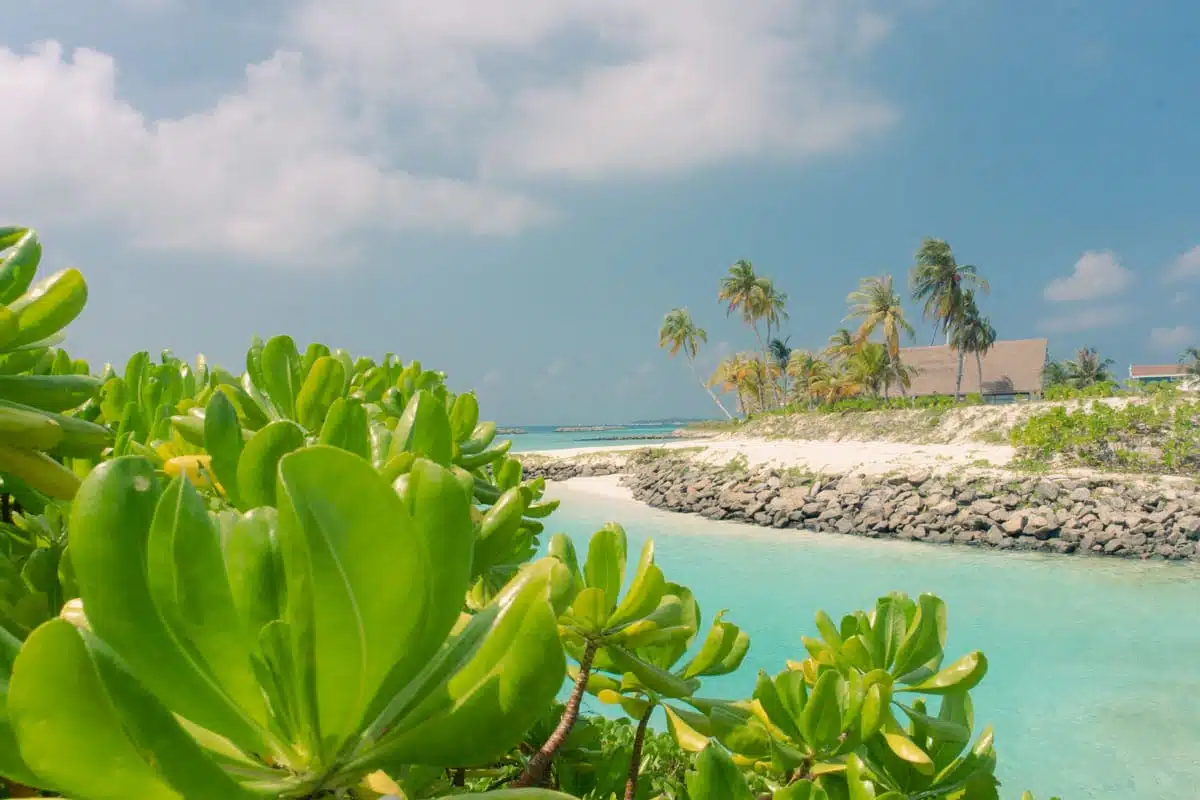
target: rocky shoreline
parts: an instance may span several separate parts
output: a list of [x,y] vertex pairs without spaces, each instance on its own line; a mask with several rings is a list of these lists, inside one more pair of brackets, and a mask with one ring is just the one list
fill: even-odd
[[706,464],[678,456],[642,457],[632,454],[627,458],[575,460],[532,460],[525,464],[526,475],[557,481],[578,477],[621,474],[634,498],[656,508],[763,526],[978,547],[1163,560],[1200,560],[1200,491],[1194,481],[1132,480],[1109,477],[1026,476],[1010,474],[946,476],[924,471],[900,472],[879,476],[815,476],[774,468],[733,468]]

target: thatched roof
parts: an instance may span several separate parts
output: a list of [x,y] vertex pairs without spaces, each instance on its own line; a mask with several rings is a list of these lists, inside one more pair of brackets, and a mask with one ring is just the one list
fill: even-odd
[[[981,390],[975,355],[967,352],[964,362],[962,389],[963,394],[979,393],[987,395],[1023,394],[1040,392],[1042,387],[1042,372],[1046,359],[1048,340],[1043,338],[996,342],[982,358],[983,386]],[[958,351],[943,346],[901,348],[901,361],[918,369],[907,392],[913,396],[940,394],[954,395],[958,361]],[[890,392],[898,394],[898,389],[893,387]]]

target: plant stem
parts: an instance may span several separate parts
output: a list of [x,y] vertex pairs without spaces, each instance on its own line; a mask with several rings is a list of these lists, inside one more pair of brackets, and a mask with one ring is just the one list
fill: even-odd
[[656,706],[651,702],[642,716],[637,727],[632,749],[625,793],[625,800],[635,800],[644,740],[645,735],[649,720]]
[[580,663],[580,667],[576,682],[556,729],[534,755],[530,759],[522,773],[512,785],[514,788],[533,787],[540,784],[556,752],[563,744],[577,720],[582,699],[598,644],[596,640],[588,639]]

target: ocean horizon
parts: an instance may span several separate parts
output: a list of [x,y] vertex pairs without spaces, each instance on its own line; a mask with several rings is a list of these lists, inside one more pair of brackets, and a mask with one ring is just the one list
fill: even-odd
[[588,447],[602,447],[606,445],[652,445],[658,441],[667,441],[685,438],[672,435],[687,425],[701,420],[630,422],[616,424],[588,423],[576,424],[500,425],[497,440],[511,439],[513,443],[511,452],[523,452]]

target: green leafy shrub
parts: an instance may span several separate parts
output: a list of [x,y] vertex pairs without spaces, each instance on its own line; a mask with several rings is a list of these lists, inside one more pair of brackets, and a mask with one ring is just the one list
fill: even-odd
[[548,558],[526,567],[495,602],[474,615],[463,615],[473,537],[469,496],[449,471],[423,459],[415,463],[407,485],[394,491],[363,458],[320,444],[289,453],[278,462],[279,507],[212,514],[185,477],[162,486],[148,460],[124,457],[102,465],[84,482],[71,517],[71,539],[85,620],[77,627],[63,618],[44,623],[14,654],[14,640],[6,639],[7,712],[0,720],[0,738],[20,745],[4,750],[0,773],[25,784],[48,786],[74,797],[312,797],[358,786],[375,769],[402,771],[406,764],[457,766],[489,762],[515,744],[553,698],[565,670],[549,596],[562,563]]
[[74,456],[97,456],[110,442],[108,429],[68,413],[94,397],[101,381],[91,376],[86,362],[72,360],[65,352],[53,347],[63,339],[63,331],[85,308],[88,292],[86,282],[78,270],[69,267],[34,283],[43,250],[35,231],[27,228],[0,228],[0,363],[0,470],[6,494],[19,496],[25,505],[40,505],[45,498],[69,500],[78,488],[81,477],[63,461]]
[[946,410],[961,406],[979,405],[985,402],[981,394],[975,393],[966,395],[956,403],[954,396],[938,395],[925,395],[911,398],[897,397],[882,398],[866,397],[854,397],[814,406],[795,403],[782,408],[769,410],[753,414],[752,418],[771,416],[818,413],[822,414],[859,413],[876,411],[921,409],[928,410]]
[[1082,388],[1077,388],[1068,384],[1058,384],[1047,387],[1043,394],[1045,400],[1052,401],[1064,401],[1084,399],[1108,398],[1131,394],[1122,388],[1120,384],[1114,381],[1102,381]]
[[1098,468],[1181,473],[1196,473],[1200,468],[1200,401],[1178,401],[1166,393],[1143,402],[1131,402],[1119,407],[1097,402],[1072,410],[1059,406],[1034,415],[1013,429],[1010,438],[1024,460],[1059,460]]

